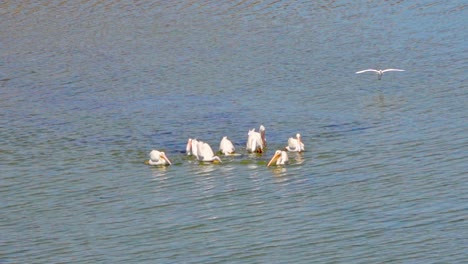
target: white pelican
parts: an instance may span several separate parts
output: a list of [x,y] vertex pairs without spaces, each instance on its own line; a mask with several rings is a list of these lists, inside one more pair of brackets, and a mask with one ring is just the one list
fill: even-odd
[[169,159],[167,157],[164,152],[156,150],[152,150],[149,154],[150,158],[148,161],[148,164],[151,165],[171,165],[171,163]]
[[197,158],[199,161],[214,162],[221,162],[221,159],[217,156],[215,156],[211,148],[208,143],[202,142],[203,141],[198,141],[197,152]]
[[221,141],[220,143],[219,150],[225,155],[229,155],[234,153],[235,152],[235,148],[231,141],[226,137],[228,136],[224,136]]
[[190,138],[189,137],[186,147],[186,151],[187,155],[192,155],[196,157],[198,160],[197,154],[198,156],[197,146],[198,148],[198,140]]
[[397,71],[403,71],[405,70],[397,69],[387,69],[383,70],[379,69],[380,70],[372,69],[368,69],[364,70],[356,72],[356,74],[358,74],[366,72],[373,72],[377,73],[378,77],[378,80],[381,80],[381,78],[384,72]]
[[247,151],[250,152],[263,153],[263,152],[266,147],[265,130],[265,126],[261,125],[259,131],[261,132],[255,132],[255,129],[249,130],[248,134],[248,138],[246,146]]
[[286,149],[291,152],[301,152],[305,150],[304,145],[301,140],[301,135],[298,133],[297,133],[295,138],[290,137],[288,140],[288,146],[286,146]]
[[286,151],[278,150],[276,150],[274,155],[269,162],[268,161],[267,167],[273,164],[276,165],[283,165],[287,163],[288,163],[289,160],[288,155]]

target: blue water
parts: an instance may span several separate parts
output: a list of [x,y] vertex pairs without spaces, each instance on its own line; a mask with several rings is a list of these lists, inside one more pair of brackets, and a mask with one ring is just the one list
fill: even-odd
[[[37,3],[6,1],[0,4],[0,188],[2,217],[0,223],[0,263],[439,263],[466,263],[468,198],[467,75],[467,5],[462,1],[381,2],[377,1],[200,1],[119,2],[87,1],[44,1]],[[184,152],[188,137],[207,141],[216,152],[223,135],[232,139],[240,156],[222,157],[222,164],[201,164]],[[300,132],[307,152],[289,154],[290,165],[275,167],[265,167],[275,150],[284,148],[288,138]],[[265,154],[254,155],[245,152],[247,131],[265,125],[268,148]],[[151,149],[164,150],[174,165],[168,167],[151,167],[145,164]],[[380,82],[374,73],[354,74],[366,68],[400,68],[406,71],[385,73]]]

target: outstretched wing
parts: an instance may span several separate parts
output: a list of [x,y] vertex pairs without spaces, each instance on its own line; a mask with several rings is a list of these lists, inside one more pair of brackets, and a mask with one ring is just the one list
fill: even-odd
[[396,71],[403,71],[405,70],[397,69],[386,69],[381,72],[384,73],[382,72]]
[[364,70],[356,72],[356,74],[358,74],[366,72],[379,72],[377,70],[373,69],[367,69],[365,70]]

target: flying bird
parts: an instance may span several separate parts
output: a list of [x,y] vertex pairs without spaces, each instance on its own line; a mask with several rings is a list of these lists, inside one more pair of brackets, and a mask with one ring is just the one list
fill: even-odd
[[164,152],[156,150],[152,150],[149,154],[150,158],[148,161],[148,164],[151,165],[171,165],[171,163],[169,159],[167,157]]
[[288,146],[286,146],[286,149],[291,152],[301,152],[305,150],[304,145],[301,140],[301,136],[298,132],[296,135],[296,138],[290,137],[288,140]]
[[286,151],[278,150],[276,150],[274,155],[270,160],[267,165],[267,167],[271,165],[283,165],[287,163],[288,163],[289,160],[288,155]]
[[234,153],[235,152],[235,148],[233,144],[227,137],[228,136],[224,136],[221,141],[220,143],[219,150],[225,155],[230,155]]
[[253,153],[263,153],[265,148],[266,148],[265,127],[261,125],[258,133],[257,131],[256,133],[255,129],[249,130],[248,134],[248,138],[246,146],[247,151]]
[[383,74],[383,73],[393,71],[403,71],[405,70],[397,69],[387,69],[383,70],[379,69],[380,70],[372,69],[367,69],[365,70],[364,70],[356,72],[356,74],[364,73],[365,72],[373,72],[377,73],[378,77],[378,80],[381,80],[381,78]]
[[197,158],[199,161],[210,162],[220,162],[221,164],[221,159],[217,156],[214,155],[214,153],[208,143],[206,143],[202,141],[198,141],[197,152]]

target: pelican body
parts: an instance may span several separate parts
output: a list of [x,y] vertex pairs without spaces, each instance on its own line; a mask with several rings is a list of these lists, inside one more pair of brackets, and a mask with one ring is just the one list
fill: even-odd
[[198,140],[190,138],[189,137],[186,147],[186,151],[187,155],[192,155],[196,157],[198,160],[197,154],[198,156],[197,146],[198,148]]
[[221,159],[217,156],[214,155],[214,153],[208,143],[202,142],[203,141],[198,141],[197,152],[197,158],[199,161],[208,162],[221,162]]
[[159,165],[163,166],[167,165],[171,165],[171,163],[169,159],[167,157],[164,152],[156,150],[152,150],[149,154],[150,158],[148,161],[148,164],[151,165]]
[[288,140],[288,146],[286,146],[286,149],[291,152],[301,152],[305,150],[304,145],[301,140],[301,135],[298,133],[297,133],[295,138],[290,137]]
[[234,153],[235,152],[235,148],[231,141],[226,137],[228,136],[224,136],[221,141],[220,143],[219,150],[225,155],[230,155]]
[[261,125],[258,133],[257,131],[256,133],[255,129],[249,130],[248,134],[248,138],[246,146],[247,151],[253,153],[263,153],[265,148],[266,148],[265,127]]
[[403,71],[405,70],[397,69],[387,69],[383,70],[379,69],[380,70],[372,69],[367,69],[365,70],[364,70],[356,72],[356,74],[364,73],[365,72],[373,72],[377,73],[378,77],[378,80],[381,80],[381,78],[383,74],[383,73],[393,71]]
[[270,160],[267,165],[267,167],[273,165],[283,165],[288,163],[289,161],[288,155],[286,151],[278,150],[276,150],[274,155]]

